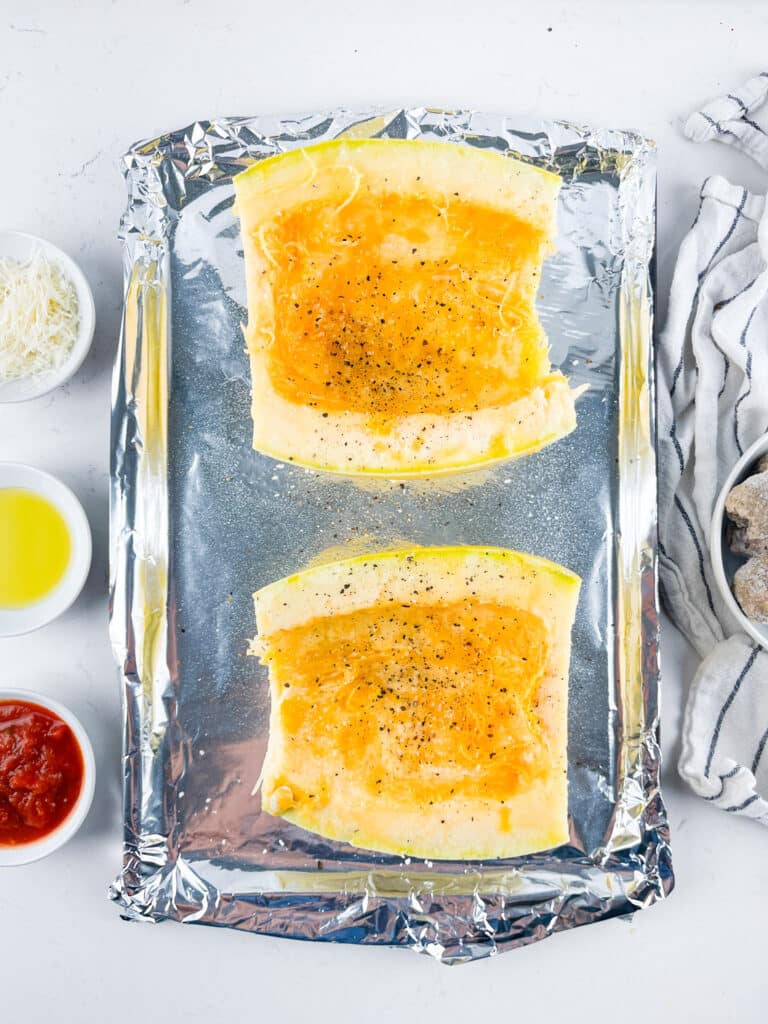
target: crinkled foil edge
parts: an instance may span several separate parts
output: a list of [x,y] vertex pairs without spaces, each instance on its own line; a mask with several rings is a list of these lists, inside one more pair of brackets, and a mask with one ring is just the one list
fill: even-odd
[[[390,112],[335,112],[284,119],[261,117],[202,122],[131,148],[123,163],[129,198],[120,233],[124,244],[125,302],[112,396],[110,637],[123,680],[123,742],[124,866],[109,892],[125,917],[137,920],[174,920],[235,927],[260,933],[324,941],[405,945],[452,965],[539,940],[555,932],[644,908],[671,892],[673,882],[667,820],[659,789],[658,707],[659,663],[656,539],[655,396],[652,345],[652,272],[655,231],[655,146],[630,132],[596,131],[563,122],[529,123],[487,115],[420,108]],[[331,134],[459,137],[476,142],[497,122],[515,141],[515,155],[540,162],[569,146],[575,155],[574,173],[604,166],[619,173],[625,253],[619,315],[621,350],[619,437],[618,660],[620,741],[617,745],[617,795],[609,840],[589,858],[575,857],[558,864],[559,886],[552,886],[552,858],[536,854],[515,870],[482,872],[457,890],[444,875],[429,879],[382,873],[358,875],[328,892],[328,875],[305,876],[305,890],[220,893],[175,851],[172,793],[168,795],[166,737],[175,699],[174,600],[168,569],[167,409],[171,351],[169,253],[173,223],[191,193],[288,144]]]

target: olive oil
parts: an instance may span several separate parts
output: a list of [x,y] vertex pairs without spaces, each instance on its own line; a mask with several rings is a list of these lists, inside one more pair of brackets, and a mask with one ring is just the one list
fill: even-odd
[[52,592],[64,577],[70,558],[72,545],[69,530],[63,517],[56,507],[46,499],[31,490],[12,488],[0,488],[0,608],[18,608],[34,604]]

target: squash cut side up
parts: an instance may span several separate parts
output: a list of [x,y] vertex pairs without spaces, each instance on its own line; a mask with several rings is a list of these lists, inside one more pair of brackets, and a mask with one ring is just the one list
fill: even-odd
[[262,774],[262,808],[313,832],[369,850],[436,859],[496,859],[554,847],[567,840],[567,702],[570,636],[581,580],[569,570],[539,558],[499,548],[447,547],[404,550],[326,564],[278,581],[255,594],[258,634],[253,650],[269,668],[271,699],[270,736]]
[[244,244],[248,305],[247,345],[252,365],[254,448],[277,458],[334,472],[393,476],[432,475],[475,467],[533,451],[564,436],[575,427],[574,397],[564,376],[550,367],[546,338],[534,310],[542,259],[554,249],[556,199],[561,181],[556,175],[490,151],[460,145],[402,140],[335,140],[265,159],[233,179]]

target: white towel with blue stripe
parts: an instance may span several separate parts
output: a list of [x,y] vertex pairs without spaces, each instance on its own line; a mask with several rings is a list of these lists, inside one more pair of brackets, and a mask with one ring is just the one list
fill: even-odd
[[[679,773],[699,795],[724,810],[768,823],[768,652],[754,645],[722,602],[714,583],[709,555],[709,530],[714,503],[726,475],[746,448],[768,430],[768,211],[766,199],[716,176],[704,181],[698,215],[681,247],[672,283],[669,310],[658,351],[660,581],[665,607],[703,659],[691,685],[684,718]],[[716,100],[687,119],[684,132],[695,141],[718,139],[744,150],[768,170],[768,135],[752,115],[768,97],[768,72],[727,96]]]

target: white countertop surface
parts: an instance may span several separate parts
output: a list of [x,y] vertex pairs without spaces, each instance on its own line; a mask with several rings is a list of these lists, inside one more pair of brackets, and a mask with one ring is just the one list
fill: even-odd
[[120,864],[119,691],[106,630],[108,421],[110,373],[119,329],[122,255],[115,233],[125,200],[118,159],[130,143],[205,117],[365,103],[459,106],[556,117],[641,130],[659,143],[659,304],[663,311],[676,249],[694,214],[700,180],[715,171],[764,192],[768,174],[720,145],[689,145],[679,133],[678,117],[765,67],[768,60],[768,5],[727,0],[569,3],[431,0],[300,0],[232,2],[5,0],[0,6],[1,226],[39,233],[69,251],[88,273],[95,295],[98,321],[93,352],[71,385],[27,405],[0,407],[0,460],[29,462],[60,475],[82,498],[93,528],[96,559],[85,592],[64,617],[33,635],[0,641],[0,683],[39,689],[66,702],[81,718],[93,739],[98,767],[97,796],[78,839],[44,863],[0,871],[0,1020],[26,1024],[197,1020],[348,1021],[505,1019],[753,1022],[766,1019],[765,926],[767,833],[755,824],[719,813],[688,792],[675,773],[681,705],[696,662],[683,640],[665,623],[663,650],[664,791],[670,815],[677,886],[670,899],[629,921],[605,922],[459,969],[448,969],[407,951],[307,944],[207,928],[125,924],[105,896]]

